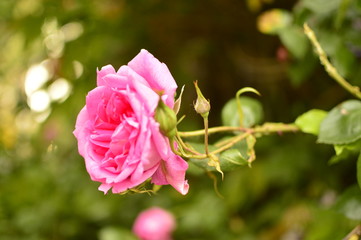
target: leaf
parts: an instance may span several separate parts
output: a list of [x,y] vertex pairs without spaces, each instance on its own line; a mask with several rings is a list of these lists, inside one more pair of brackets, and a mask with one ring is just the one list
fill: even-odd
[[[188,160],[193,163],[195,165],[207,171],[215,171],[217,170],[213,167],[209,166],[208,161],[208,159],[196,159],[192,158]],[[205,151],[205,145],[201,143],[191,143],[187,142],[188,146],[189,145],[198,152],[200,153],[204,153]],[[215,150],[217,148],[213,145],[209,144],[208,147],[208,148],[210,152]]]
[[303,82],[308,79],[309,79],[309,77],[313,71],[316,65],[316,62],[318,65],[318,59],[314,57],[314,55],[312,51],[307,51],[307,52],[303,59],[300,59],[291,64],[287,70],[289,76],[291,81],[294,86],[298,86]]
[[336,155],[334,156],[330,159],[329,164],[334,164],[344,160],[349,160],[347,159],[353,158],[357,155],[358,155],[361,149],[361,139],[358,140],[349,144],[338,145],[334,145],[334,147]]
[[339,44],[336,48],[334,56],[330,56],[332,57],[332,61],[335,67],[339,72],[342,76],[347,77],[345,78],[349,77],[355,65],[355,60],[356,60],[354,56],[350,51],[348,47],[347,47],[343,44]]
[[178,98],[175,102],[173,108],[174,111],[177,115],[180,109],[181,104],[182,96],[184,89],[185,86],[183,85],[181,89],[181,90],[180,94]]
[[361,152],[360,152],[357,162],[357,179],[359,187],[361,188]]
[[317,14],[327,14],[333,11],[337,10],[340,4],[341,0],[329,0],[326,2],[323,0],[303,0],[302,2],[304,7],[309,9]]
[[361,193],[360,188],[355,185],[346,190],[339,198],[336,203],[334,207],[334,209],[344,214],[347,218],[355,220],[361,220]]
[[355,156],[358,156],[355,154],[358,154],[358,151],[349,150],[348,148],[338,147],[342,145],[335,145],[334,148],[335,146],[336,155],[332,156],[328,163],[328,164],[332,165],[345,160],[354,159]]
[[222,176],[222,181],[224,178],[224,174],[222,170],[220,165],[220,161],[217,155],[213,154],[210,154],[208,160],[208,164],[210,167],[214,167],[218,173],[219,172]]
[[321,110],[317,109],[313,109],[301,115],[296,119],[295,124],[300,128],[302,132],[311,134],[318,135],[321,123],[326,116],[328,112]]
[[256,142],[256,138],[252,135],[251,135],[249,136],[248,136],[246,140],[247,144],[247,152],[248,158],[247,163],[248,161],[249,166],[251,166],[251,164],[256,158],[256,154],[254,148]]
[[228,171],[233,170],[242,166],[244,166],[248,164],[248,162],[242,155],[239,150],[235,149],[228,149],[220,154],[220,158],[221,168],[223,171]]
[[361,101],[357,100],[349,100],[340,104],[331,110],[326,117],[322,122],[320,128],[318,140],[319,143],[334,144],[347,144],[355,141],[361,138]]
[[278,32],[282,29],[286,27],[291,23],[292,19],[292,15],[288,11],[281,9],[272,9],[262,13],[258,18],[257,21],[257,26],[259,31],[265,34],[274,34]]
[[[259,101],[249,97],[242,96],[240,99],[242,109],[244,114],[243,119],[243,127],[250,127],[255,125],[259,123],[263,120],[263,110],[262,106]],[[235,98],[233,98],[226,103],[222,110],[221,116],[222,118],[222,122],[224,126],[232,126],[236,127],[239,126],[239,116],[237,110],[237,102]]]
[[307,53],[309,44],[307,38],[303,33],[303,32],[301,28],[297,26],[293,26],[286,28],[279,32],[279,36],[282,42],[292,54],[295,58],[302,59],[306,54]]
[[[247,150],[247,145],[245,144],[238,143],[232,148],[224,151],[219,154],[215,155],[218,157],[219,162],[219,166],[222,171],[228,171],[233,170],[246,165],[249,163],[247,159],[241,152],[246,152]],[[190,162],[203,169],[209,171],[217,171],[217,170],[214,166],[210,166],[209,164],[209,160],[207,159],[190,159]],[[191,146],[196,150],[201,153],[204,153],[204,144],[198,143],[191,143]],[[209,151],[213,151],[217,148],[213,145],[209,145]],[[242,149],[239,148],[241,147]]]
[[346,152],[354,152],[352,153],[359,152],[361,149],[361,139],[358,140],[349,144],[335,145],[334,146],[334,150],[335,148],[336,155],[340,155]]

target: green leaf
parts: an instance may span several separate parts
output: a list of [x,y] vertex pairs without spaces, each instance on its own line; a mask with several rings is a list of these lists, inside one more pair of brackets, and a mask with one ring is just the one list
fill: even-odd
[[[188,160],[193,163],[195,165],[207,171],[216,171],[216,169],[215,168],[208,165],[208,159],[194,159],[192,158]],[[192,145],[190,146],[195,150],[200,153],[204,153],[205,151],[205,145],[202,143],[193,143],[187,142],[188,145]],[[215,150],[217,148],[213,145],[209,144],[208,147],[208,148],[210,152]]]
[[350,51],[348,47],[347,47],[343,44],[339,44],[336,49],[334,56],[330,56],[332,57],[332,62],[341,75],[345,77],[349,77],[355,64],[355,60],[356,60],[354,56]]
[[299,59],[299,60],[292,63],[287,70],[289,76],[291,81],[294,86],[298,86],[303,82],[307,80],[313,71],[316,65],[316,63],[318,64],[319,63],[317,58],[315,57],[314,56],[312,51],[308,51],[304,57],[303,59]]
[[317,109],[313,109],[301,115],[296,119],[295,124],[300,128],[302,132],[311,134],[318,135],[321,123],[326,116],[328,112],[321,110]]
[[361,220],[361,192],[359,188],[355,185],[346,190],[339,198],[336,203],[334,207],[334,209],[344,214],[347,218],[355,220]]
[[[216,155],[219,159],[221,171],[228,171],[236,169],[240,167],[248,164],[248,158],[246,153],[247,151],[247,145],[246,141],[242,141],[236,144],[235,144],[233,148],[224,151]],[[209,161],[208,159],[190,159],[190,162],[203,169],[209,171],[217,171],[214,167],[208,165]],[[196,150],[201,153],[204,153],[204,144],[198,143],[191,143],[190,145]],[[213,151],[217,149],[214,145],[209,145],[209,151]],[[229,139],[229,138],[220,140],[223,141]]]
[[335,54],[338,47],[339,46],[343,44],[342,35],[336,34],[332,31],[328,31],[324,30],[324,31],[320,29],[320,30],[317,31],[317,35],[319,39],[320,44],[326,53],[326,54],[332,58]]
[[331,12],[337,10],[340,4],[341,0],[329,0],[326,2],[323,0],[303,0],[302,2],[304,7],[309,9],[314,12],[318,14],[326,14]]
[[335,145],[334,146],[334,150],[335,148],[336,155],[340,155],[346,152],[350,152],[357,153],[361,150],[361,139],[358,140],[349,144]]
[[334,147],[336,155],[331,158],[329,162],[329,164],[334,164],[344,160],[347,160],[351,158],[354,159],[354,157],[358,155],[361,149],[361,139],[358,140],[349,144],[338,145],[334,145]]
[[331,110],[321,124],[318,140],[319,143],[334,144],[347,144],[355,141],[361,138],[361,101],[357,100],[349,100],[340,104]]
[[251,163],[256,159],[256,155],[254,147],[256,143],[256,139],[253,135],[249,135],[246,140],[247,146],[247,153],[248,157],[247,161],[249,165],[250,167],[251,165]]
[[[244,116],[243,121],[243,127],[250,127],[255,125],[259,123],[263,120],[263,110],[262,106],[259,101],[249,97],[241,96],[240,99],[241,104]],[[236,127],[239,126],[239,115],[237,111],[237,102],[235,98],[233,98],[226,103],[222,110],[221,116],[222,118],[222,122],[224,126],[232,126]]]
[[278,32],[282,29],[288,26],[289,26],[292,21],[292,17],[291,13],[285,10],[281,9],[272,9],[262,13],[258,18],[257,21],[258,30],[263,33],[266,34],[274,34]]
[[359,187],[361,188],[361,152],[360,152],[357,162],[357,178]]
[[228,171],[233,170],[239,167],[244,166],[248,164],[248,162],[242,155],[239,150],[235,149],[228,149],[220,154],[220,158],[219,158],[222,171]]
[[292,54],[295,58],[302,59],[306,54],[307,53],[309,44],[307,38],[304,34],[301,28],[297,26],[293,26],[286,28],[279,32],[279,36],[282,42]]

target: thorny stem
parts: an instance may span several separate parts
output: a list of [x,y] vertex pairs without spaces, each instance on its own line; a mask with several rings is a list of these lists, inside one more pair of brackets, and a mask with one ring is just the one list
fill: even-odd
[[[172,149],[175,153],[187,158],[191,158],[202,159],[207,158],[211,155],[217,154],[230,148],[237,143],[242,140],[253,134],[264,134],[275,133],[292,132],[296,132],[300,130],[295,124],[273,123],[265,123],[264,125],[253,127],[255,128],[226,127],[228,126],[208,128],[208,132],[205,130],[201,130],[186,132],[177,132],[177,143],[179,144],[179,148],[181,152],[175,149],[174,144],[171,144]],[[204,154],[198,152],[188,147],[183,141],[181,137],[191,137],[200,136],[204,135],[206,137],[209,133],[224,132],[228,131],[239,131],[243,133],[230,139],[222,144],[215,150],[211,152],[207,152]],[[205,141],[205,145],[208,146],[208,137]],[[185,153],[186,150],[189,154]]]
[[252,132],[248,131],[244,133],[240,135],[239,135],[236,137],[231,141],[214,151],[213,151],[209,154],[216,154],[221,152],[230,148],[238,142],[244,139],[248,136],[252,134],[250,133]]
[[[248,131],[252,133],[263,133],[268,134],[266,133],[281,132],[292,132],[299,131],[299,129],[295,124],[273,123],[266,123],[263,125],[254,127],[254,128],[235,127],[229,126],[224,126],[208,128],[208,134],[224,132],[235,131],[245,132]],[[201,136],[205,134],[205,130],[201,130],[189,131],[182,132],[178,132],[179,137],[192,137]]]
[[307,23],[305,23],[304,26],[304,31],[307,36],[313,45],[322,65],[324,65],[326,71],[329,75],[331,77],[338,83],[346,90],[356,97],[360,99],[361,99],[361,93],[359,87],[355,86],[354,86],[349,83],[340,75],[336,69],[330,62],[326,54],[319,43],[315,34],[311,28],[309,27]]
[[361,235],[361,225],[356,226],[345,238],[342,239],[345,240],[355,240],[359,239],[359,238]]

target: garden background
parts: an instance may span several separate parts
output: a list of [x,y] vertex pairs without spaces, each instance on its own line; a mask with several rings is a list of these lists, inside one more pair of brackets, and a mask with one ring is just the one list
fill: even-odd
[[171,187],[165,186],[155,195],[142,194],[106,195],[97,190],[99,184],[91,181],[85,169],[83,158],[79,156],[73,132],[77,114],[84,105],[86,93],[96,85],[96,69],[111,63],[116,68],[128,63],[142,48],[146,49],[167,65],[179,86],[185,85],[180,115],[187,115],[180,125],[180,129],[193,130],[202,128],[202,119],[195,114],[192,104],[197,97],[192,83],[197,79],[204,95],[211,101],[210,126],[220,125],[222,107],[241,87],[253,87],[261,93],[261,97],[250,95],[263,105],[262,121],[291,123],[303,113],[313,108],[328,110],[352,96],[327,75],[303,32],[303,23],[307,22],[315,31],[322,45],[341,74],[355,85],[361,86],[361,71],[359,65],[361,54],[361,1],[341,0],[198,0],[192,1],[132,0],[0,0],[0,238],[12,240],[69,239],[97,239],[101,240],[134,239],[130,230],[138,213],[151,206],[164,207],[175,215],[178,225],[173,239],[238,239],[243,240],[292,239],[342,239],[359,223],[361,212],[360,190],[357,185],[356,168],[357,154],[352,152],[336,157],[332,146],[316,143],[317,137],[301,133],[287,133],[263,137],[258,140],[256,148],[257,158],[251,168],[245,167],[225,173],[224,181],[218,174],[218,189],[223,198],[217,195],[211,177],[191,164],[187,173],[190,189],[186,196],[182,196]]

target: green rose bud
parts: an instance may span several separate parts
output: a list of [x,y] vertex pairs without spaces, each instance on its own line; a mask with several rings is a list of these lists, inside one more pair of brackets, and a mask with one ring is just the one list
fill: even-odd
[[199,114],[204,118],[207,118],[209,114],[210,108],[210,102],[207,100],[206,100],[198,86],[197,81],[194,83],[196,89],[197,95],[197,99],[194,105],[195,111]]
[[175,112],[164,103],[160,97],[155,113],[155,119],[160,125],[160,129],[161,133],[169,138],[173,138],[176,134],[177,119],[176,116]]

